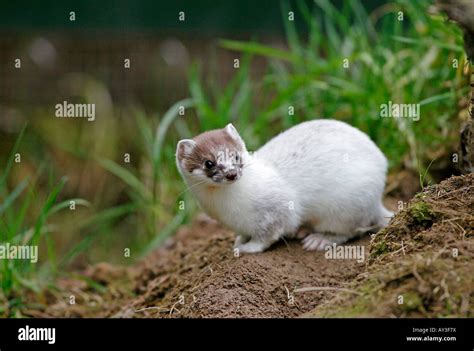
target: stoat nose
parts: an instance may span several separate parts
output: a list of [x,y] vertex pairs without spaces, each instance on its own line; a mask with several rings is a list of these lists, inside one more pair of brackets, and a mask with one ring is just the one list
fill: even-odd
[[235,172],[231,172],[227,173],[225,177],[226,177],[227,180],[232,181],[236,179],[237,175],[237,173]]

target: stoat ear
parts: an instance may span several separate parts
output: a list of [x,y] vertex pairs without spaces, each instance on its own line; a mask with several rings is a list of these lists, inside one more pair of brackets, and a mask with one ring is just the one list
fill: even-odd
[[225,131],[234,139],[239,141],[243,141],[242,140],[237,130],[233,125],[234,124],[230,123],[225,127]]
[[191,155],[192,152],[196,145],[195,141],[191,139],[183,139],[183,140],[178,141],[176,154],[179,159],[181,159],[187,156]]

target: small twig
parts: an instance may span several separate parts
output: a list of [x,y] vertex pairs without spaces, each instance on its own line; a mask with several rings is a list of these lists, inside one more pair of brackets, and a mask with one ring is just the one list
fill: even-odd
[[[460,224],[454,221],[454,222],[450,220],[446,220],[446,222],[447,222],[451,225],[456,229],[460,229],[461,231],[462,237],[465,237],[466,231]],[[459,219],[463,219],[461,218],[456,218]]]
[[442,246],[444,247],[442,248],[437,252],[435,254],[432,259],[434,261],[436,261],[443,253],[448,252],[449,252],[448,247],[448,246],[444,245],[446,246]]
[[180,311],[179,309],[175,307],[179,302],[179,301],[175,303],[174,303],[169,311],[169,313],[171,316],[173,312],[175,309],[178,313],[179,315]]
[[473,188],[474,186],[468,186],[466,187],[465,187],[451,191],[441,195],[437,197],[437,199],[441,198],[445,196],[450,195],[457,192],[468,189]]
[[401,242],[401,247],[395,251],[391,252],[390,255],[390,256],[394,256],[395,255],[401,251],[402,251],[403,255],[406,255],[405,247],[403,243],[403,239]]
[[426,281],[421,277],[417,270],[416,262],[413,267],[413,274],[418,281],[421,285],[426,285]]
[[450,295],[448,286],[445,279],[446,277],[446,273],[440,283],[440,285],[443,289],[444,290],[444,294],[440,297],[440,300],[449,299]]
[[464,219],[461,217],[455,217],[457,218],[446,219],[442,220],[442,223],[449,222],[457,220]]
[[344,288],[330,287],[306,287],[304,288],[295,289],[294,292],[297,293],[302,292],[321,291],[342,291],[359,295],[363,295],[362,294],[354,290]]
[[167,308],[156,306],[150,306],[152,307],[141,308],[143,309],[134,310],[134,313],[143,312],[147,310],[167,310]]

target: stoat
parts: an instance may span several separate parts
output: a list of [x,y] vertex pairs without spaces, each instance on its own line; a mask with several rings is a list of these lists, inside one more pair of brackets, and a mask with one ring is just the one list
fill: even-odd
[[384,155],[371,139],[361,131],[343,122],[332,120],[314,120],[299,124],[276,136],[252,154],[248,152],[245,143],[234,126],[230,123],[224,128],[203,133],[192,139],[180,140],[177,146],[176,159],[178,170],[204,211],[236,233],[235,248],[244,253],[262,252],[283,237],[296,237],[302,227],[309,228],[312,233],[303,238],[303,247],[308,250],[324,250],[327,245],[339,244],[369,231],[375,231],[385,226],[393,214],[382,205],[382,198],[386,179],[387,161]]

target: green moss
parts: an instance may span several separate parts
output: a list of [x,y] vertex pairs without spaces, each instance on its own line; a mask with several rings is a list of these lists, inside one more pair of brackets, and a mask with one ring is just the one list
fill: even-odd
[[305,317],[328,318],[345,318],[364,317],[372,315],[372,311],[368,303],[365,298],[361,297],[357,297],[356,299],[351,301],[351,303],[347,305],[335,306],[328,306],[320,307],[306,314]]
[[382,240],[376,243],[371,249],[370,254],[371,258],[374,258],[384,254],[390,251],[386,241],[382,239]]
[[429,204],[425,202],[421,201],[412,204],[409,209],[409,213],[413,220],[415,224],[420,225],[427,227],[432,225],[433,221],[436,217],[436,215]]

